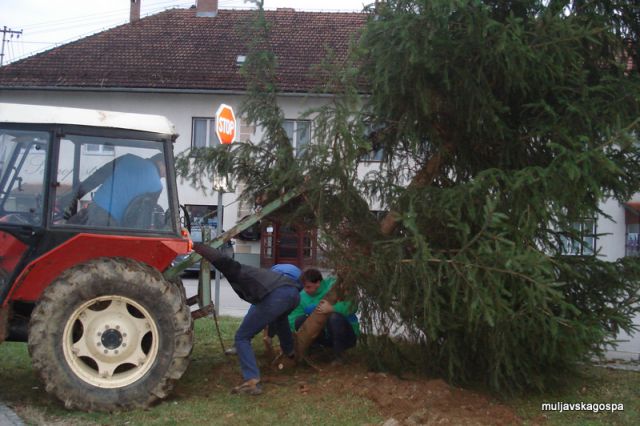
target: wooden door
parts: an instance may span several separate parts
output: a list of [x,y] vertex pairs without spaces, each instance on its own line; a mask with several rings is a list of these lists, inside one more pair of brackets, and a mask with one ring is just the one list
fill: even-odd
[[310,230],[301,226],[281,224],[277,222],[265,222],[262,227],[261,238],[261,267],[269,267],[281,263],[286,263],[293,264],[302,269],[315,264],[317,255],[316,242],[316,229]]

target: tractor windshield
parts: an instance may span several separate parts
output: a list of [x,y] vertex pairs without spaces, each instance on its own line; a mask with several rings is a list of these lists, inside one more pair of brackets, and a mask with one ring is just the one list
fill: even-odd
[[4,129],[0,127],[0,223],[38,226],[42,224],[44,204],[44,182],[47,153],[49,145],[50,134],[46,132]]
[[54,208],[52,214],[52,222],[54,226],[84,226],[94,228],[121,228],[160,231],[173,231],[173,217],[169,212],[170,205],[166,181],[166,167],[163,143],[152,141],[95,136],[67,134],[60,140],[59,149]]

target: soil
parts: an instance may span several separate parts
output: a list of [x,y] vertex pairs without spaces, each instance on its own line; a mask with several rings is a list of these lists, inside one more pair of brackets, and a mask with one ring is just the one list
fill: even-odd
[[[303,395],[311,395],[325,392],[329,389],[341,389],[345,396],[358,395],[369,399],[375,403],[384,419],[383,426],[414,425],[515,425],[522,424],[522,419],[518,417],[512,409],[485,395],[472,391],[454,387],[439,379],[427,379],[421,378],[403,379],[391,374],[367,372],[363,367],[353,362],[338,366],[320,364],[307,374],[296,374],[298,381],[297,391]],[[270,380],[278,381],[273,375]]]
[[[308,397],[312,400],[322,400],[325,394],[340,392],[347,399],[358,396],[368,399],[374,403],[383,421],[377,425],[389,426],[444,425],[517,425],[524,423],[513,409],[485,394],[452,386],[441,380],[421,377],[401,378],[391,374],[368,371],[364,364],[354,357],[348,358],[345,364],[334,366],[326,359],[311,359],[312,365],[284,365],[281,370],[276,363],[271,363],[272,358],[259,356],[266,395],[261,397],[267,404],[269,400],[268,392],[277,392],[290,395],[296,393],[301,397]],[[215,377],[216,380],[197,381],[197,384],[174,389],[169,399],[175,402],[188,401],[195,395],[214,398],[222,392],[228,393],[230,384],[238,384],[239,377],[236,359],[229,358],[207,371],[207,377]],[[89,422],[86,417],[77,419],[59,418],[43,412],[41,408],[32,410],[29,404],[13,404],[14,411],[31,424],[63,425],[98,424]],[[202,368],[211,368],[209,358],[192,360]],[[527,421],[534,424],[546,423],[542,418]]]

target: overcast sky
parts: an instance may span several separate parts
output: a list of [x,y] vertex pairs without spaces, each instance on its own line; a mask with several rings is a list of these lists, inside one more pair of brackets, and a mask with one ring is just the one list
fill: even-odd
[[[4,45],[4,64],[82,37],[125,23],[129,20],[129,10],[130,0],[0,0],[0,27],[23,32],[20,36],[5,34],[7,41]],[[361,11],[364,5],[373,2],[373,0],[265,0],[265,8],[291,7],[297,10],[350,11]],[[187,8],[194,4],[196,0],[141,0],[141,13],[142,17],[173,7]],[[254,4],[243,0],[219,0],[219,9],[250,9]]]

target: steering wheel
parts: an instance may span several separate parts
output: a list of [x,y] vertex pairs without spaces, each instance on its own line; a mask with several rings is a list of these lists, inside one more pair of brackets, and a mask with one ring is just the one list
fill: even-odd
[[0,217],[0,223],[6,223],[26,225],[33,225],[37,224],[36,218],[34,217],[32,213],[18,212],[14,213],[10,213],[4,216]]

